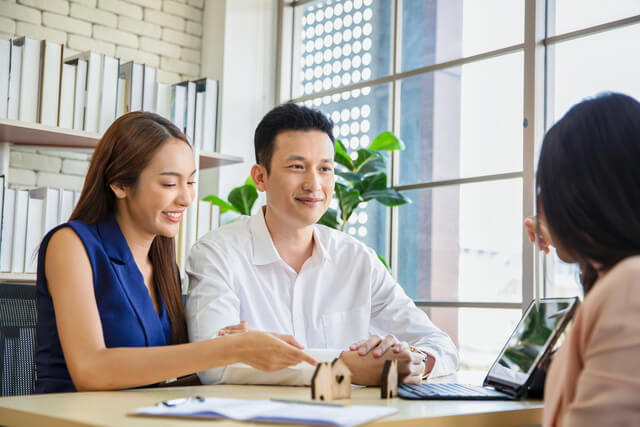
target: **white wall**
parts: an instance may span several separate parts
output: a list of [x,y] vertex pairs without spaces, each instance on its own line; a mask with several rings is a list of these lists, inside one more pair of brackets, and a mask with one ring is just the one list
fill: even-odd
[[223,153],[243,156],[245,163],[202,172],[199,179],[201,195],[216,194],[225,198],[231,189],[242,184],[249,174],[250,168],[255,161],[253,145],[253,135],[256,126],[264,114],[274,106],[276,73],[277,7],[277,0],[218,0],[206,2],[203,24],[202,67],[203,75],[221,80],[220,125],[220,146]]

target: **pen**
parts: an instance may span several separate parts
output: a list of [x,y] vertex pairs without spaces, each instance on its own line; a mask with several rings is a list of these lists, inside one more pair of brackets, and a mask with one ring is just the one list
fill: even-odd
[[348,404],[337,403],[333,402],[315,401],[309,401],[295,400],[287,399],[271,398],[270,400],[274,402],[284,403],[301,404],[318,405],[322,406],[343,407],[348,406]]

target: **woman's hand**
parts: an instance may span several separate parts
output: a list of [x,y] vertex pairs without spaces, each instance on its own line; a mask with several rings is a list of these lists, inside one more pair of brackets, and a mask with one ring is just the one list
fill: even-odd
[[252,329],[242,333],[238,333],[228,336],[234,340],[233,344],[239,353],[238,361],[249,365],[257,369],[268,372],[283,369],[290,366],[296,365],[302,362],[306,362],[313,366],[317,366],[317,361],[302,350],[303,347],[290,335],[275,334],[263,332]]
[[[538,243],[541,251],[544,251],[547,255],[550,251],[550,247],[554,245],[553,244],[548,230],[544,222],[540,222],[539,227]],[[527,231],[531,243],[535,243],[535,236],[537,231],[536,222],[537,220],[535,216],[528,216],[524,221],[524,225]]]

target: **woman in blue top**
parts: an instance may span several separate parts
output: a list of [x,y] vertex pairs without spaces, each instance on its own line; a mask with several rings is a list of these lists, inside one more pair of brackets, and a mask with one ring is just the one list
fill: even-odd
[[35,391],[39,393],[85,390],[108,390],[143,386],[228,364],[242,362],[263,370],[276,370],[305,361],[315,364],[292,337],[254,331],[186,345],[187,337],[174,242],[184,210],[193,202],[195,172],[193,153],[184,134],[168,120],[152,113],[134,112],[118,118],[105,133],[95,149],[80,198],[69,222],[50,231],[44,238],[39,251],[37,282],[37,306],[38,314],[36,362],[37,376]]

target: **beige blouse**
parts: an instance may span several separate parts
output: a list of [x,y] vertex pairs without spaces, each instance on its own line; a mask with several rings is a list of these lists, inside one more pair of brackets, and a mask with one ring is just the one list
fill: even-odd
[[545,386],[544,426],[640,426],[640,256],[634,256],[621,261],[597,281],[576,312],[572,328],[552,362]]

